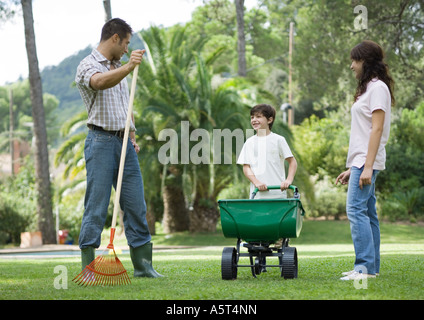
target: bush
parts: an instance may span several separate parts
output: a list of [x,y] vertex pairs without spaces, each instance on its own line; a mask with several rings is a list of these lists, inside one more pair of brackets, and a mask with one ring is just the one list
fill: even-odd
[[386,148],[387,156],[386,169],[379,174],[376,187],[379,192],[386,195],[394,195],[398,193],[405,193],[413,189],[418,189],[424,185],[424,159],[423,155],[424,151],[424,101],[414,110],[403,109],[398,119],[394,119],[389,142]]
[[326,176],[321,180],[317,180],[315,183],[315,187],[316,191],[315,196],[315,200],[310,209],[311,211],[311,216],[318,217],[324,216],[328,219],[330,217],[334,217],[335,220],[339,220],[341,216],[346,214],[346,208],[347,190],[346,186],[336,186],[330,181],[328,176]]
[[0,182],[0,243],[4,244],[8,242],[12,242],[18,244],[20,243],[20,233],[27,231],[37,231],[36,196],[34,170],[33,162],[30,156],[25,159],[25,164],[17,175],[13,177],[9,177]]
[[12,201],[7,200],[3,198],[0,198],[0,244],[5,244],[11,242],[16,244],[20,244],[20,234],[25,231],[30,225],[32,220],[30,215],[21,214],[17,209]]
[[85,183],[84,188],[78,187],[74,189],[70,192],[62,196],[59,206],[59,229],[64,230],[68,230],[71,237],[75,240],[76,242],[79,236],[83,213],[84,211],[84,205]]
[[406,192],[400,191],[395,192],[388,195],[381,205],[381,214],[385,217],[392,221],[400,220],[404,220],[406,219],[412,222],[416,222],[416,220],[424,217],[424,187],[419,188],[415,188],[407,191]]

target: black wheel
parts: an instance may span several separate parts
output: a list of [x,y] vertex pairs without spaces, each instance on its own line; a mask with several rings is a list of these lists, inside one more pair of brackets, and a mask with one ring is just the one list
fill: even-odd
[[297,252],[295,247],[286,247],[283,251],[283,255],[281,259],[282,268],[281,269],[281,277],[284,277],[284,279],[292,279],[297,278],[298,274],[298,267]]
[[235,248],[231,247],[224,247],[222,254],[221,267],[221,272],[223,281],[224,280],[233,280],[237,278],[237,253]]
[[256,256],[254,266],[255,274],[257,275],[261,274],[260,260],[258,256],[257,258]]

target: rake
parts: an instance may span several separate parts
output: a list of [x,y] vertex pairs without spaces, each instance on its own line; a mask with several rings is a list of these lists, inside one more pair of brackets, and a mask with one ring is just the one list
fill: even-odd
[[102,253],[102,255],[100,255],[82,270],[73,280],[73,281],[82,286],[111,285],[125,285],[131,283],[128,275],[124,267],[116,254],[113,243],[115,234],[116,221],[119,209],[120,209],[119,204],[124,166],[130,126],[135,92],[136,82],[138,74],[139,65],[137,65],[134,70],[133,74],[129,104],[123,141],[115,196],[113,216],[111,225],[110,240],[107,249],[109,249],[109,254]]

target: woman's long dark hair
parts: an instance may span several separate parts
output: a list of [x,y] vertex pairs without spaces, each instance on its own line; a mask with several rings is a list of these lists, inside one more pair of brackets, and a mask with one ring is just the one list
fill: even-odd
[[362,72],[360,76],[354,97],[355,102],[359,96],[366,92],[367,85],[373,78],[377,78],[385,83],[389,89],[391,97],[392,105],[396,102],[393,94],[394,88],[394,81],[390,75],[388,65],[383,61],[384,57],[384,50],[376,43],[369,40],[365,40],[354,47],[351,51],[351,59],[358,61],[363,61]]

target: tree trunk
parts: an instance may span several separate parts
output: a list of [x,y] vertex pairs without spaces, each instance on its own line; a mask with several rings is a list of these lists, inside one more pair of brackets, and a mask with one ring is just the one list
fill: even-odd
[[111,3],[110,0],[103,0],[103,2],[105,13],[105,20],[106,22],[110,20],[111,19],[112,19],[111,7]]
[[147,207],[146,219],[148,224],[149,230],[151,235],[155,235],[156,233],[155,225],[156,221],[156,219],[154,213],[148,208]]
[[183,231],[187,231],[189,228],[189,218],[186,206],[182,185],[182,176],[180,171],[175,167],[169,167],[163,188],[163,202],[164,206],[163,225],[165,233],[170,233]]
[[214,200],[201,198],[196,197],[193,204],[193,209],[190,213],[190,232],[215,232],[218,219],[219,219],[219,211]]
[[238,55],[238,75],[244,77],[246,76],[246,67],[245,48],[245,44],[244,21],[244,0],[235,0],[237,20],[238,43],[237,47]]
[[39,230],[42,232],[43,244],[56,244],[55,226],[53,218],[51,193],[47,141],[47,137],[44,108],[43,103],[42,84],[39,70],[34,31],[34,25],[32,9],[32,0],[21,0],[23,12],[25,35],[27,53],[29,69],[29,77],[32,107],[33,127],[35,139],[35,169],[37,196],[37,209]]

